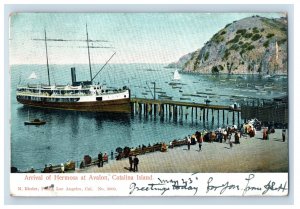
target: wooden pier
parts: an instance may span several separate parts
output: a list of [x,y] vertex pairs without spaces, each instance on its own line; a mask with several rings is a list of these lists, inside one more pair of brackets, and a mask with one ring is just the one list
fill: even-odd
[[158,115],[162,117],[171,117],[175,120],[182,118],[186,119],[189,117],[194,121],[201,121],[205,122],[210,121],[214,124],[216,122],[219,124],[228,125],[232,125],[236,122],[239,126],[241,119],[241,108],[233,108],[228,105],[217,105],[203,104],[192,102],[187,102],[168,100],[158,100],[142,98],[131,98],[131,112],[135,114],[143,115],[147,116],[151,115],[155,116]]

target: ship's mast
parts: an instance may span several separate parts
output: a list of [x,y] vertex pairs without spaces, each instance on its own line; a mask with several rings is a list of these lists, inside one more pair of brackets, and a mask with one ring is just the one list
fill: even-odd
[[91,83],[93,79],[92,78],[92,72],[91,67],[90,54],[89,45],[89,41],[88,32],[87,25],[86,23],[86,28],[87,42],[88,55],[89,63],[90,75]]
[[47,45],[47,41],[46,30],[44,30],[45,34],[45,41],[46,55],[47,66],[48,78],[48,84],[50,87],[50,78],[49,67],[48,58]]

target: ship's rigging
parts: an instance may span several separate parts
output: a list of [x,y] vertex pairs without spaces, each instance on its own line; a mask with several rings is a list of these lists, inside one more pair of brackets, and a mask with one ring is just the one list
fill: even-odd
[[86,47],[82,46],[76,46],[76,48],[87,48],[88,56],[90,77],[90,81],[88,82],[85,81],[85,84],[92,84],[95,79],[113,57],[116,53],[117,52],[113,52],[113,53],[107,61],[103,65],[93,77],[92,71],[91,56],[90,49],[93,48],[104,48],[109,49],[114,47],[108,46],[90,46],[90,43],[109,43],[109,41],[107,40],[100,40],[94,39],[94,40],[89,38],[88,27],[86,23],[86,40],[74,39],[65,39],[55,38],[57,39],[51,38],[47,38],[47,33],[45,28],[44,31],[44,39],[40,39],[36,38],[31,40],[36,41],[44,41],[45,43],[46,61],[47,71],[48,81],[48,85],[51,86],[50,71],[49,63],[48,48],[48,44],[47,42],[86,42]]

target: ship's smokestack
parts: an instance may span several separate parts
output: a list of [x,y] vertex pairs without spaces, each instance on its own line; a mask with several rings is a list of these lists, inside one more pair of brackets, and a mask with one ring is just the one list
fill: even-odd
[[76,81],[76,74],[75,67],[73,67],[72,66],[71,71],[72,85],[74,85]]

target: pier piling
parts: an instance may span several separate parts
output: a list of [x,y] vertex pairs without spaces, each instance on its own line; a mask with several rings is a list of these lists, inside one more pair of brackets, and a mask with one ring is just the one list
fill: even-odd
[[[134,114],[138,114],[148,116],[152,116],[158,114],[161,118],[165,117],[171,119],[172,116],[174,120],[177,120],[179,115],[181,120],[185,114],[186,121],[190,113],[191,115],[191,120],[202,121],[204,122],[211,121],[213,126],[215,123],[215,111],[217,111],[217,123],[220,124],[220,109],[222,112],[222,121],[224,126],[226,118],[227,126],[229,123],[229,112],[232,112],[232,120],[233,124],[235,123],[237,118],[238,125],[240,123],[240,119],[241,115],[240,113],[241,109],[240,108],[232,110],[229,106],[213,105],[204,104],[200,104],[192,102],[186,102],[167,100],[159,100],[140,98],[132,98],[130,106],[131,112]],[[197,116],[199,112],[199,117]],[[224,115],[227,114],[227,116]]]

